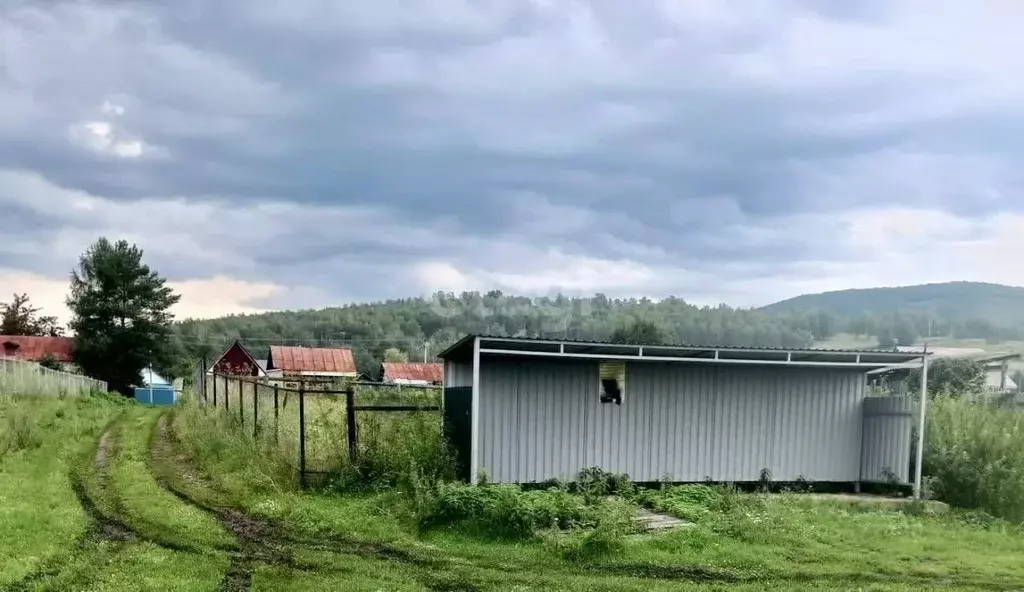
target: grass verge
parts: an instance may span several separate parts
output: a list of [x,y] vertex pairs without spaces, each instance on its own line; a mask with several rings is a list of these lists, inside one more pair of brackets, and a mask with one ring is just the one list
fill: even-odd
[[[22,397],[0,396],[0,459],[0,589],[66,557],[87,532],[90,520],[76,497],[70,470],[87,453],[105,425],[125,408],[125,403],[114,397],[96,395],[69,397]],[[10,426],[16,426],[17,433],[12,432]]]
[[[677,590],[727,588],[731,590],[814,590],[837,589],[912,590],[940,588],[960,590],[1013,590],[1024,580],[1024,568],[1019,561],[1024,545],[1020,527],[976,513],[954,512],[944,516],[918,515],[912,510],[869,510],[789,495],[740,495],[727,490],[692,488],[620,494],[639,497],[645,504],[696,521],[696,526],[664,534],[625,536],[615,515],[582,533],[523,536],[526,531],[573,513],[579,498],[566,499],[563,509],[539,493],[499,487],[475,488],[445,485],[422,501],[427,511],[417,511],[417,503],[406,494],[391,492],[349,494],[299,493],[286,488],[246,488],[240,476],[246,471],[266,474],[265,459],[187,453],[200,441],[210,443],[211,434],[191,432],[216,418],[202,419],[203,410],[178,410],[165,444],[176,453],[154,455],[154,461],[167,463],[160,471],[191,497],[233,507],[264,522],[280,544],[288,548],[293,563],[255,565],[251,575],[252,589],[327,589],[352,581],[351,589],[493,590]],[[219,434],[221,450],[246,451],[244,442],[230,443],[244,434]],[[429,529],[408,517],[434,516]],[[588,487],[576,487],[578,497],[588,497]],[[504,523],[497,530],[486,527],[496,521]],[[525,525],[504,533],[507,524]]]

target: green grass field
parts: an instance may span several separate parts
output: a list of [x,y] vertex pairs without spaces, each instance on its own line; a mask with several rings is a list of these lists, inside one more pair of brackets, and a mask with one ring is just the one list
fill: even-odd
[[[372,491],[299,492],[270,447],[221,413],[187,404],[173,411],[146,408],[107,397],[35,399],[0,396],[0,590],[652,590],[1014,590],[1024,582],[1024,534],[1017,525],[981,513],[959,511],[933,516],[923,505],[885,511],[818,501],[796,494],[743,494],[698,485],[626,495],[630,502],[615,502],[565,490],[530,492],[492,486],[477,488],[441,484]],[[695,521],[696,526],[660,534],[630,534],[614,514],[638,501]],[[498,534],[497,523],[529,524],[545,515],[579,514],[580,530],[563,534],[544,529]],[[943,443],[951,457],[964,446],[959,439]],[[427,528],[423,516],[436,518]]]

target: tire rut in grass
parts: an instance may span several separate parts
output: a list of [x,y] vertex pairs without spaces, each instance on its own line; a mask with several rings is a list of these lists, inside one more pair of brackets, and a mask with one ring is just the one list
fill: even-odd
[[[271,565],[303,571],[333,571],[329,569],[305,565],[295,560],[291,551],[292,547],[366,558],[380,559],[414,568],[420,581],[430,590],[440,592],[475,592],[479,589],[470,583],[438,576],[447,572],[448,562],[433,558],[420,556],[407,550],[376,542],[360,540],[340,535],[325,535],[316,540],[297,535],[272,520],[252,516],[221,503],[200,500],[189,489],[201,490],[211,494],[209,498],[218,499],[215,486],[195,470],[189,458],[177,448],[170,433],[167,413],[158,419],[151,443],[151,461],[158,460],[167,464],[162,468],[153,466],[153,472],[159,484],[177,498],[210,514],[237,537],[242,551],[232,556],[232,562],[221,584],[220,590],[249,590],[252,572],[257,565]],[[177,481],[167,478],[167,471],[172,471]]]
[[[105,542],[120,544],[136,542],[142,538],[128,525],[103,513],[88,492],[83,480],[81,469],[73,467],[69,474],[71,487],[78,503],[85,514],[88,524],[83,535],[78,538],[71,553],[72,557],[77,556]],[[10,584],[8,590],[18,592],[34,589],[34,585],[50,577],[58,575],[68,559],[61,557],[46,562],[38,568],[21,579]],[[98,442],[96,452],[91,459],[86,457],[81,460],[92,464],[102,488],[109,463],[109,439],[110,427],[117,422],[117,418],[105,427]]]

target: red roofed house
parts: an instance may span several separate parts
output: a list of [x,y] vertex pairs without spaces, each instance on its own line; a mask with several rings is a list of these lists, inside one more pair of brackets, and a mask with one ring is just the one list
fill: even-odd
[[384,362],[381,366],[382,381],[390,383],[416,385],[440,385],[443,380],[443,363],[402,362]]
[[265,368],[237,339],[213,364],[208,371],[210,373],[236,375],[237,376],[266,377],[267,373]]
[[67,367],[73,362],[72,354],[74,342],[72,338],[62,337],[24,336],[0,335],[0,358],[6,358],[34,362],[39,362],[49,354]]
[[347,348],[326,348],[271,346],[266,365],[267,376],[273,380],[289,379],[289,383],[284,386],[297,386],[298,379],[311,382],[331,382],[341,379],[355,379],[358,375],[352,350]]

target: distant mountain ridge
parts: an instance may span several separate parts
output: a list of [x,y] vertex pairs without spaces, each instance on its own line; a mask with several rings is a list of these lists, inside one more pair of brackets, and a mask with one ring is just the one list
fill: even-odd
[[845,317],[851,317],[863,314],[928,313],[952,319],[981,319],[999,326],[1013,326],[1024,325],[1024,288],[992,283],[972,282],[948,282],[892,287],[853,289],[801,295],[774,303],[757,310],[770,314],[777,314],[798,311],[821,310]]

